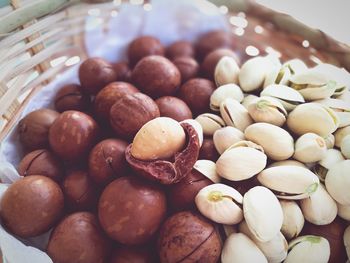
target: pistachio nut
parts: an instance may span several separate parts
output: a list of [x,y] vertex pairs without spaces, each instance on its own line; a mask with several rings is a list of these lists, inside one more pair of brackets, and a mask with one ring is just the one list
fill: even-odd
[[337,204],[327,192],[322,184],[320,184],[317,190],[313,194],[306,198],[300,201],[301,208],[304,216],[306,220],[313,224],[318,225],[326,225],[331,223],[336,218],[337,214]]
[[243,93],[239,86],[235,84],[228,84],[220,86],[219,86],[212,94],[210,98],[210,108],[214,111],[220,111],[220,106],[223,101],[227,98],[230,98],[235,100],[239,102],[242,102],[244,97]]
[[316,101],[314,101],[328,107],[332,109],[338,117],[339,119],[339,128],[341,128],[350,125],[350,104],[347,102],[339,99],[335,99],[327,98],[329,99],[325,99]]
[[314,170],[315,174],[319,177],[320,181],[324,182],[326,175],[329,169],[335,164],[341,161],[345,160],[343,156],[339,150],[333,149],[328,149],[326,152],[326,154],[323,159],[316,164],[313,170]]
[[294,75],[290,79],[290,86],[296,90],[301,93],[305,100],[317,100],[331,97],[334,93],[336,89],[337,84],[334,80],[330,80],[324,74],[314,70],[309,69]]
[[339,161],[336,165],[331,166],[327,173],[325,180],[325,184],[328,192],[337,202],[343,205],[350,205],[350,178],[349,174],[350,168],[350,160]]
[[327,149],[325,140],[320,136],[314,133],[306,133],[301,136],[296,140],[295,145],[295,150],[293,158],[301,162],[306,163],[310,163],[320,161],[326,155]]
[[305,168],[307,168],[305,164],[301,162],[291,159],[290,160],[286,160],[282,161],[274,162],[268,166],[268,168],[272,167],[281,166],[297,166]]
[[346,250],[348,258],[350,259],[350,226],[348,226],[345,231],[344,234],[344,243]]
[[246,141],[242,141],[233,145],[226,150],[219,158],[216,163],[216,169],[218,174],[222,177],[229,180],[234,181],[239,181],[248,179],[252,177],[260,172],[265,168],[267,161],[267,157],[264,152],[262,148],[254,143]]
[[343,219],[349,221],[350,221],[350,205],[342,205],[338,203],[337,202],[338,212],[338,216]]
[[250,104],[251,103],[256,99],[258,98],[258,96],[251,94],[246,94],[245,93],[244,98],[242,102],[242,104],[248,111],[248,107]]
[[216,130],[213,136],[213,140],[216,150],[221,154],[232,145],[242,140],[244,140],[244,133],[238,129],[230,126],[229,126]]
[[310,132],[315,133],[323,137],[327,136],[332,133],[338,128],[339,124],[339,120],[335,112],[328,107],[322,105],[317,103],[306,103],[298,106],[289,114],[287,120],[287,124],[290,130],[298,135],[301,135]]
[[278,100],[271,97],[260,97],[256,99],[251,103],[250,103],[248,107],[248,111],[250,115],[255,122],[264,122],[272,124],[277,126],[281,126],[285,123],[287,115],[287,111],[285,110],[283,106]]
[[196,121],[192,119],[188,119],[181,121],[180,124],[182,123],[186,123],[190,124],[194,128],[198,135],[200,146],[203,144],[203,130],[201,125]]
[[223,224],[236,224],[243,220],[243,216],[242,205],[243,197],[238,191],[231,187],[223,184],[218,183],[206,186],[199,191],[195,198],[195,203],[199,211],[206,217],[215,222]]
[[225,56],[220,59],[215,68],[214,77],[217,86],[225,85],[226,84],[233,83],[237,84],[238,82],[238,77],[240,70],[239,66],[234,58],[227,56]]
[[292,239],[298,236],[302,230],[305,222],[303,214],[300,208],[296,202],[294,201],[280,200],[280,202],[283,212],[283,218],[284,218],[282,226],[281,231],[286,238],[288,239]]
[[262,242],[255,238],[254,234],[251,232],[246,222],[247,221],[242,221],[239,225],[239,231],[244,234],[248,236],[258,247],[263,253],[267,259],[269,263],[280,263],[286,258],[288,249],[288,244],[285,238],[281,232],[278,233],[274,238],[269,241],[265,242]]
[[233,233],[225,240],[222,251],[221,256],[221,262],[224,263],[240,262],[245,263],[253,262],[256,263],[266,263],[268,262],[265,256],[253,241],[248,237],[242,233]]
[[303,262],[312,263],[328,263],[330,256],[330,245],[327,239],[320,236],[306,235],[308,236],[302,236],[297,238],[293,240],[289,243],[289,251],[287,257],[283,263],[299,263]]
[[263,86],[264,88],[272,84],[280,84],[287,85],[292,74],[289,67],[283,66],[280,67],[276,67],[266,74],[266,77]]
[[339,128],[335,133],[335,147],[336,145],[339,149],[341,147],[341,143],[344,137],[347,137],[345,136],[350,135],[350,125],[342,128]]
[[285,130],[277,126],[267,123],[255,123],[246,128],[245,133],[245,138],[258,144],[262,146],[267,156],[272,159],[277,161],[281,160],[285,160],[289,158],[293,155],[294,151],[294,141],[292,136]]
[[284,67],[288,67],[292,75],[297,74],[298,74],[307,70],[307,66],[306,65],[302,60],[298,59],[292,59],[288,61],[286,61],[283,65]]
[[265,169],[257,176],[258,181],[264,186],[269,188],[275,193],[277,197],[282,199],[297,200],[306,198],[316,191],[319,185],[319,180],[317,176],[309,170],[305,168],[296,166],[278,166]]
[[305,101],[302,95],[297,91],[287,86],[279,84],[274,84],[266,87],[260,94],[260,96],[267,96],[272,97],[280,101],[281,103],[288,112],[294,109],[296,106],[301,104],[305,102]]
[[330,134],[322,139],[326,140],[325,141],[327,149],[331,149],[334,148],[335,144],[335,136],[332,134]]
[[238,102],[230,98],[227,98],[221,103],[220,108],[220,113],[225,122],[228,126],[232,126],[237,128],[242,131],[244,131],[246,127],[248,127],[253,121],[250,116],[247,110]]
[[247,192],[245,194],[243,198],[243,207],[244,217],[248,226],[249,230],[252,232],[256,239],[262,242],[266,242],[271,240],[279,233],[282,226],[283,220],[283,212],[280,204],[278,200],[271,190],[265,187],[261,186],[257,186],[252,188]]
[[213,135],[215,131],[225,126],[225,124],[224,120],[220,117],[214,114],[209,113],[206,113],[199,115],[195,120],[200,124],[203,130],[204,135]]
[[193,167],[193,168],[202,174],[214,183],[219,183],[221,180],[219,176],[216,171],[216,165],[213,161],[209,160],[197,160]]
[[344,137],[341,143],[341,153],[348,159],[350,159],[350,135],[346,135],[348,136]]

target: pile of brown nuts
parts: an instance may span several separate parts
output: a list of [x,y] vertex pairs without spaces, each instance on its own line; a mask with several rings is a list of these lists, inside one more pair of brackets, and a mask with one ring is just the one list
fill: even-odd
[[28,114],[19,123],[19,137],[26,153],[18,167],[18,172],[23,178],[9,186],[2,199],[0,214],[3,225],[10,233],[21,238],[34,237],[53,229],[46,251],[55,263],[188,262],[226,263],[237,262],[293,262],[345,262],[350,256],[350,128],[350,93],[344,81],[344,71],[325,63],[309,69],[301,60],[295,59],[282,63],[275,57],[255,57],[241,63],[235,51],[232,33],[214,31],[202,35],[195,44],[181,40],[165,48],[158,39],[150,36],[139,37],[129,44],[128,53],[129,62],[110,63],[101,58],[89,58],[80,65],[79,74],[80,84],[70,84],[61,88],[55,98],[55,110],[41,109]]

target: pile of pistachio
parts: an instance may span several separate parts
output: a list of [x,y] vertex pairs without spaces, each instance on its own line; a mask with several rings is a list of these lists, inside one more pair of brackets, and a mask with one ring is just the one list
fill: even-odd
[[[350,222],[350,111],[349,72],[329,64],[321,64],[309,69],[301,60],[295,59],[282,64],[278,59],[270,57],[255,57],[245,62],[240,68],[232,57],[223,57],[216,66],[215,80],[218,87],[211,96],[210,108],[219,114],[206,113],[199,115],[196,119],[200,124],[205,136],[212,136],[216,149],[221,154],[216,163],[198,161],[195,168],[204,174],[209,174],[215,183],[204,188],[196,195],[195,202],[198,210],[206,217],[218,223],[226,225],[227,235],[221,258],[223,263],[230,262],[328,262],[330,255],[330,244],[326,238],[319,236],[299,236],[306,220],[314,225],[328,225],[338,216]],[[219,177],[236,182],[256,178],[261,186],[254,186],[242,196],[236,189],[220,182]],[[344,235],[344,243],[350,258],[350,231],[349,226]]]

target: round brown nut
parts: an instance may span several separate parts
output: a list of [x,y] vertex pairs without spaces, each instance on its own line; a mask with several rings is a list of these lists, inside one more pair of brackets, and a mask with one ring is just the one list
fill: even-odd
[[157,38],[150,36],[142,36],[137,38],[131,42],[128,49],[128,53],[129,61],[131,65],[135,65],[138,62],[143,58],[147,56],[154,55],[164,56],[164,48],[163,46]]
[[195,57],[195,51],[193,46],[192,43],[191,43],[187,41],[176,41],[166,48],[166,55],[168,59],[173,60],[178,57]]
[[49,133],[49,137],[50,145],[52,149],[57,155],[63,159],[72,161],[77,160],[83,158],[87,155],[97,139],[99,131],[99,127],[92,117],[86,114],[78,111],[66,111],[61,114],[56,120],[51,127]]
[[98,212],[100,222],[105,232],[113,239],[123,244],[130,245],[142,244],[151,239],[158,229],[164,218],[166,213],[166,198],[164,193],[158,186],[150,184],[134,176],[130,176],[117,179],[108,185],[103,192],[100,198]]
[[155,261],[153,254],[152,256],[152,251],[144,247],[141,248],[137,247],[122,247],[115,250],[114,251],[110,260],[109,263],[154,263]]
[[52,125],[59,115],[59,113],[55,111],[48,109],[40,109],[32,112],[27,115],[20,121],[18,125],[19,133],[20,140],[23,146],[29,149],[33,150],[43,148],[47,148],[49,145],[49,130]]
[[79,70],[79,76],[80,82],[84,90],[88,93],[93,95],[97,94],[100,90],[108,84],[112,82],[116,81],[118,76],[114,69],[112,64],[105,60],[101,58],[88,58],[80,65]]
[[74,84],[69,84],[64,86],[60,89],[56,95],[55,100],[55,107],[59,112],[63,112],[69,110],[71,110],[84,111],[89,109],[91,104],[91,100],[89,95],[84,92],[80,85]]
[[89,158],[89,174],[92,179],[97,183],[102,184],[106,184],[119,177],[124,175],[126,171],[127,165],[125,158],[125,150],[129,143],[119,139],[107,139],[102,141],[95,146],[90,153]]
[[206,79],[199,78],[195,78],[188,81],[181,86],[179,96],[181,99],[185,101],[192,111],[194,115],[209,111],[210,97],[216,88],[213,82]]
[[208,220],[197,214],[187,211],[180,212],[168,218],[162,226],[160,232],[158,242],[158,248],[161,262],[200,262],[213,263],[218,262],[221,252],[221,243],[219,235],[216,230],[214,225]]
[[55,155],[49,151],[45,149],[39,149],[41,150],[36,150],[27,154],[21,161],[18,168],[18,171],[21,176],[38,175],[42,175],[48,177],[54,181],[59,182],[62,178],[64,174],[63,165],[59,159]]
[[182,121],[186,119],[192,119],[192,113],[190,109],[184,101],[176,97],[168,96],[158,98],[155,102],[157,103],[160,112],[160,116],[163,117],[167,117],[172,118],[178,122]]
[[199,159],[213,160],[215,163],[219,157],[219,153],[217,151],[212,138],[204,138],[203,143],[200,149],[199,154]]
[[159,110],[157,105],[152,98],[144,94],[140,93],[134,93],[136,94],[126,95],[121,98],[111,107],[110,114],[110,122],[113,129],[118,135],[129,138],[134,136],[143,125],[149,121],[155,118],[160,116]]
[[173,95],[176,91],[181,82],[181,76],[179,71],[175,65],[165,57],[157,56],[148,56],[139,61],[135,67],[132,72],[132,81],[141,91],[154,98],[169,95]]
[[93,182],[86,171],[80,170],[75,170],[69,172],[63,181],[62,188],[65,197],[65,201],[70,210],[76,211],[93,210],[96,208],[98,200],[98,192]]
[[196,60],[190,57],[178,57],[173,60],[174,65],[177,67],[180,72],[181,76],[181,82],[183,83],[192,78],[193,78],[197,77],[199,70],[199,66]]
[[136,87],[131,84],[124,82],[112,82],[105,87],[99,92],[95,98],[94,105],[94,110],[97,117],[104,121],[108,121],[110,116],[110,110],[114,103],[120,98],[125,95],[129,94],[133,94],[139,92],[139,91]]
[[109,240],[104,234],[98,223],[96,216],[88,212],[78,212],[68,216],[61,221],[51,234],[47,249],[47,253],[55,263],[102,263],[106,261],[109,254],[111,245]]
[[12,233],[23,238],[36,236],[44,233],[50,229],[60,218],[62,214],[64,206],[64,199],[63,194],[59,185],[49,178],[44,176],[36,175],[25,177],[15,182],[7,189],[2,198],[0,203],[1,209],[1,217],[3,225]]
[[131,70],[127,62],[122,61],[120,62],[119,62],[112,64],[115,71],[117,75],[117,81],[124,81],[126,82],[130,80],[131,74]]

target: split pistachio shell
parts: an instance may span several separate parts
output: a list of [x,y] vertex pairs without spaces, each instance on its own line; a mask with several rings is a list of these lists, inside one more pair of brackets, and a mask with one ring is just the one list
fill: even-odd
[[320,184],[317,190],[313,194],[306,198],[300,201],[301,208],[304,216],[306,220],[313,224],[318,225],[326,225],[331,223],[336,218],[337,214],[337,207],[336,203],[328,193],[322,184]]
[[312,263],[328,263],[330,256],[330,246],[328,240],[320,236],[313,236],[310,235],[306,236],[302,236],[295,239],[289,243],[289,251],[287,257],[283,263],[299,263],[303,262]]
[[327,99],[315,101],[332,109],[338,117],[339,119],[339,127],[341,128],[350,125],[350,105],[348,102],[338,99],[332,99],[329,98]]
[[291,74],[298,74],[307,70],[307,66],[306,65],[302,60],[298,59],[291,59],[293,60],[286,61],[283,65],[284,67],[288,67],[290,70]]
[[278,166],[265,169],[257,176],[258,181],[263,185],[267,187],[275,192],[278,198],[284,199],[297,200],[306,198],[316,191],[319,185],[319,180],[317,176],[309,170],[305,168],[296,166]]
[[248,237],[242,233],[232,233],[226,240],[223,246],[221,257],[221,262],[224,263],[240,262],[241,263],[266,263],[268,262],[265,256],[253,241]]
[[221,104],[220,107],[220,113],[225,122],[228,126],[232,126],[237,128],[242,131],[244,131],[246,127],[247,127],[254,122],[253,121],[250,116],[247,110],[238,102],[230,98],[226,98]]
[[239,142],[233,145],[224,152],[219,158],[216,163],[217,173],[222,177],[229,180],[234,181],[239,181],[248,179],[252,177],[257,174],[265,168],[267,161],[267,157],[260,146],[255,144],[255,143],[243,141],[244,142]]
[[280,202],[283,212],[283,218],[284,218],[282,226],[281,231],[286,238],[288,239],[292,239],[298,236],[302,230],[305,222],[303,214],[300,208],[296,202],[292,201],[280,200]]
[[203,130],[204,135],[213,135],[215,131],[225,126],[225,122],[222,119],[222,118],[214,114],[209,113],[206,113],[199,115],[195,120],[200,124]]
[[339,150],[333,149],[328,149],[324,158],[315,165],[314,170],[316,174],[320,179],[323,183],[324,182],[326,175],[329,169],[334,165],[341,161],[345,160],[342,154]]
[[327,107],[316,103],[306,103],[298,106],[290,113],[287,119],[287,124],[290,130],[298,135],[301,135],[310,132],[315,133],[323,137],[327,136],[332,133],[337,129],[339,124],[339,120],[337,116],[334,111]]
[[280,84],[287,85],[292,74],[289,68],[284,66],[280,66],[282,67],[276,67],[266,74],[266,77],[263,86],[264,88],[272,84]]
[[307,133],[298,138],[295,144],[295,152],[293,158],[301,162],[305,163],[309,163],[316,162],[322,160],[326,154],[327,150],[327,148],[325,140],[320,136],[314,133]]
[[242,91],[238,85],[234,84],[227,84],[225,85],[219,86],[212,94],[210,98],[210,108],[214,111],[220,111],[220,106],[223,101],[228,98],[230,98],[239,102],[243,101],[244,96]]
[[344,137],[347,137],[345,136],[350,135],[350,126],[346,126],[348,127],[339,128],[335,133],[335,147],[336,145],[339,149],[341,147],[341,143]]
[[350,221],[350,205],[342,205],[338,203],[337,202],[338,212],[338,216],[345,220]]
[[220,182],[220,178],[216,171],[216,165],[213,161],[209,160],[197,160],[193,168],[202,174],[214,183],[218,183]]
[[281,232],[278,233],[274,238],[269,241],[265,242],[262,242],[255,238],[254,234],[251,232],[246,222],[247,221],[242,221],[239,225],[239,231],[244,234],[248,236],[258,247],[263,253],[267,259],[269,263],[280,263],[286,258],[288,249],[288,244],[285,238]]
[[262,97],[258,98],[251,103],[248,107],[248,111],[250,115],[255,122],[264,122],[272,124],[277,126],[281,126],[285,123],[286,119],[287,113],[283,106],[278,100],[271,97]]
[[243,207],[244,217],[250,230],[254,234],[255,238],[262,242],[266,242],[271,240],[279,233],[282,226],[283,220],[283,212],[280,204],[278,200],[271,190],[265,187],[261,186],[257,186],[253,188],[246,192],[243,198]]
[[266,87],[260,94],[260,96],[267,96],[272,97],[280,101],[281,103],[287,111],[289,111],[293,110],[296,106],[301,104],[305,102],[305,101],[302,95],[297,91],[287,86],[279,84],[274,84]]
[[238,129],[230,126],[229,126],[216,130],[213,136],[213,140],[216,150],[221,154],[232,145],[242,140],[244,140],[244,133]]
[[200,146],[203,144],[203,130],[201,125],[196,121],[192,119],[188,119],[181,121],[180,124],[182,123],[186,123],[190,124],[194,128],[198,135]]
[[342,154],[348,159],[350,159],[350,135],[346,135],[348,136],[344,137],[341,143],[341,148],[340,146]]
[[248,111],[248,107],[255,99],[259,98],[258,96],[250,94],[247,95],[246,94],[242,102],[242,104]]
[[335,136],[332,134],[327,135],[329,136],[324,137],[324,138],[326,145],[327,149],[331,149],[334,148],[335,144]]
[[225,85],[226,84],[233,83],[237,84],[238,82],[238,77],[240,70],[240,69],[235,59],[231,57],[225,56],[224,55],[219,61],[216,66],[214,74],[215,81],[217,86]]
[[350,258],[350,226],[348,226],[345,231],[344,234],[344,243],[346,250],[348,258]]
[[339,203],[343,205],[350,205],[350,178],[349,174],[350,168],[350,160],[339,161],[336,165],[334,165],[329,169],[325,179],[326,188],[330,195]]
[[277,161],[281,160],[285,160],[289,158],[293,155],[294,151],[294,141],[292,136],[285,130],[281,128],[271,124],[265,123],[255,123],[246,128],[245,135],[246,139],[254,142],[262,146],[267,156],[272,159]]
[[297,166],[305,168],[307,168],[306,165],[301,162],[294,160],[290,159],[292,160],[287,160],[275,162],[269,165],[268,168],[272,167],[281,166]]
[[201,189],[198,193],[195,198],[195,202],[198,209],[203,215],[215,222],[222,224],[236,224],[243,220],[243,216],[242,205],[243,197],[238,191],[231,187],[223,184],[212,184]]

